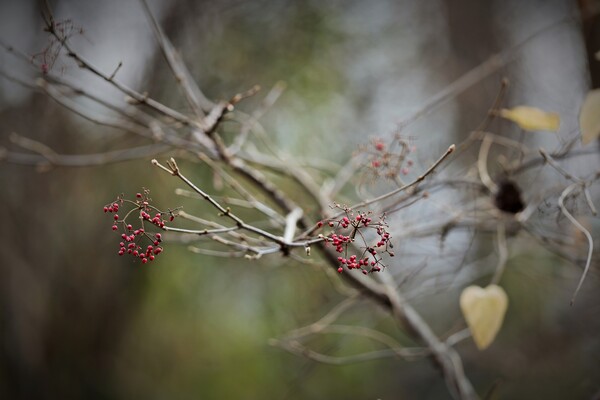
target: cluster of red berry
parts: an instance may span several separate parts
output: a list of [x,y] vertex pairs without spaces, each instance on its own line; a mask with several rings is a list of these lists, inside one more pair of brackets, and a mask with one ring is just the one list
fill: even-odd
[[369,156],[371,171],[378,177],[382,176],[387,178],[392,179],[400,174],[404,175],[408,175],[413,164],[412,160],[407,157],[416,150],[416,146],[411,146],[407,141],[397,134],[389,144],[384,143],[381,138],[375,138],[371,140],[370,145],[361,147],[361,151]]
[[[31,55],[31,62],[38,64],[41,71],[44,75],[48,74],[60,57],[65,41],[76,35],[84,35],[84,29],[74,24],[72,20],[67,19],[60,21],[52,21],[52,25],[45,28],[45,30],[54,32],[58,37],[50,35],[46,46],[41,52]],[[64,65],[61,69],[65,69]]]
[[[122,240],[119,244],[118,255],[129,254],[135,258],[139,258],[143,264],[154,260],[157,256],[163,252],[163,248],[159,246],[162,241],[162,235],[159,233],[152,234],[147,232],[145,228],[145,222],[149,222],[159,228],[164,228],[166,222],[163,218],[163,215],[168,215],[171,222],[176,216],[172,210],[165,212],[159,210],[150,204],[149,191],[145,189],[142,193],[137,193],[135,201],[125,199],[122,194],[115,201],[108,204],[102,208],[105,213],[113,214],[113,220],[112,231],[118,231],[120,225],[122,230],[121,238]],[[131,215],[138,216],[141,226],[135,229],[127,220]],[[120,208],[127,206],[132,206],[122,219],[118,213]],[[150,243],[146,246],[143,241]],[[153,218],[150,213],[155,213]]]
[[[337,271],[341,273],[345,267],[350,270],[355,269],[361,270],[363,274],[380,271],[384,268],[383,259],[379,252],[387,254],[393,258],[394,254],[390,249],[394,247],[390,241],[391,236],[387,231],[387,225],[385,221],[385,216],[381,216],[377,222],[373,222],[370,213],[362,212],[355,213],[349,208],[344,206],[336,205],[336,207],[342,210],[346,214],[340,218],[324,221],[320,221],[316,224],[319,228],[323,227],[325,223],[330,227],[338,230],[324,237],[327,243],[331,243],[335,248],[336,252],[340,253],[344,253],[344,257],[340,256],[338,260],[341,264]],[[362,242],[364,246],[360,246],[362,253],[348,255],[351,243],[355,242],[357,236]],[[370,228],[374,228],[378,237],[378,239],[375,245],[367,244],[372,241],[364,230]]]
[[[139,244],[135,242],[137,236],[146,235],[143,229],[135,230],[133,235],[122,234],[121,236],[126,242],[120,241],[118,254],[121,256],[126,253],[130,254],[134,257],[141,259],[142,263],[146,263],[149,261],[154,261],[155,257],[159,255],[163,250],[159,245],[161,241],[161,234],[157,232],[154,236],[154,245],[149,245],[144,249]],[[152,240],[152,236],[145,236],[149,239]]]

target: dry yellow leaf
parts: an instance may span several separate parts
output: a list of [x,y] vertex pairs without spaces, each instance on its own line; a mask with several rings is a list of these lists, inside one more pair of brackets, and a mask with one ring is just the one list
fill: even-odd
[[600,89],[596,90],[593,90],[588,93],[583,103],[580,111],[579,120],[582,142],[585,145],[600,137]]
[[482,350],[488,347],[492,343],[501,327],[508,305],[508,298],[504,290],[500,287],[496,285],[490,285],[485,288],[477,286],[469,286],[462,291],[460,298],[460,307],[478,349]]
[[560,118],[557,113],[549,112],[533,107],[525,106],[519,106],[511,109],[504,109],[500,110],[500,116],[506,119],[513,121],[523,129],[527,131],[558,131],[560,123]]

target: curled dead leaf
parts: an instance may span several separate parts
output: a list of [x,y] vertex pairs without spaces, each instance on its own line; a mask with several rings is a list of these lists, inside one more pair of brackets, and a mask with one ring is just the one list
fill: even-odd
[[582,144],[585,145],[600,137],[600,89],[589,91],[581,107],[579,118],[580,130],[581,130]]
[[501,109],[499,115],[504,118],[510,120],[526,131],[558,131],[560,124],[560,118],[557,113],[547,112],[538,108],[526,106],[519,106],[511,109]]

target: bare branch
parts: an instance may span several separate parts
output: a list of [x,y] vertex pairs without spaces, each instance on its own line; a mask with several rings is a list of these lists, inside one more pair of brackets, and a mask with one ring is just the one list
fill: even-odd
[[[3,161],[16,164],[41,166],[44,165],[62,167],[90,167],[146,158],[171,151],[171,147],[162,144],[149,145],[101,153],[69,155],[63,154],[58,154],[50,149],[51,153],[46,152],[38,154],[32,154],[6,151],[0,155],[0,162]],[[22,147],[28,148],[23,146],[25,138],[21,137],[18,143]],[[36,152],[35,145],[33,148],[29,147],[28,149]],[[39,143],[29,139],[25,139],[29,142]]]

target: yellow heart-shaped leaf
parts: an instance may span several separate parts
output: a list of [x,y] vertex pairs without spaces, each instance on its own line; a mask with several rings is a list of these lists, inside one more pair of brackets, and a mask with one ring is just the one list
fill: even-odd
[[583,103],[580,112],[579,121],[582,139],[582,143],[585,145],[600,137],[600,89],[593,90],[588,93]]
[[560,116],[556,113],[548,112],[534,107],[524,106],[519,106],[511,109],[504,109],[500,110],[500,116],[506,119],[513,121],[523,129],[527,131],[558,131],[560,124]]
[[469,286],[462,291],[460,298],[460,306],[464,317],[470,330],[476,345],[481,350],[487,348],[493,341],[501,327],[508,305],[508,298],[504,290],[500,287],[496,285],[490,285],[485,288],[477,286]]

